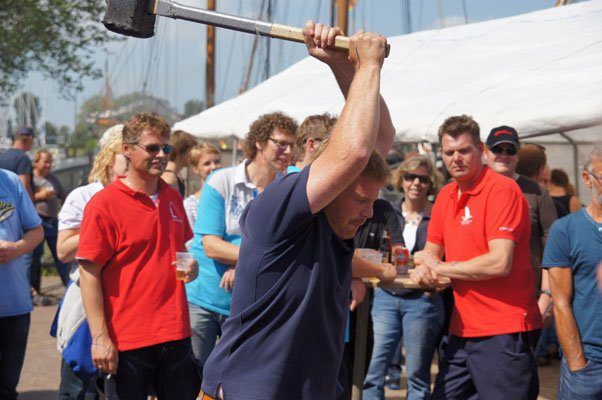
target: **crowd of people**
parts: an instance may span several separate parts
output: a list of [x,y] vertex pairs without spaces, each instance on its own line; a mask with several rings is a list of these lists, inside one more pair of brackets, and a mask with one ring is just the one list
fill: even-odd
[[[39,150],[31,161],[26,153],[33,147],[33,129],[24,127],[15,134],[12,148],[0,155],[0,399],[14,399],[25,352],[33,304],[47,304],[40,288],[40,268],[45,239],[66,289],[53,329],[62,357],[59,399],[85,399],[101,390],[107,399],[213,399],[232,400],[305,399],[347,399],[351,397],[353,313],[359,303],[371,301],[369,359],[363,387],[363,399],[384,399],[385,386],[397,380],[405,364],[408,399],[536,399],[539,392],[537,365],[549,359],[548,347],[558,344],[562,356],[558,393],[560,399],[602,399],[602,145],[596,145],[582,167],[582,183],[592,192],[582,207],[564,171],[549,169],[543,147],[521,143],[516,129],[506,125],[493,128],[483,144],[479,125],[470,115],[449,116],[438,130],[439,148],[445,170],[436,168],[430,155],[392,157],[394,130],[386,103],[379,92],[387,39],[377,34],[360,32],[352,37],[349,55],[329,49],[341,29],[308,22],[304,31],[308,53],[329,66],[346,101],[339,118],[326,114],[308,116],[301,124],[279,111],[261,116],[251,124],[244,142],[245,161],[225,169],[218,148],[183,131],[173,131],[160,115],[141,112],[103,134],[87,183],[67,195],[52,171],[52,152]],[[383,239],[406,248],[413,260],[411,289],[396,283],[397,268],[389,262],[363,258],[362,249],[382,250]],[[188,189],[182,173],[186,167],[200,176],[200,187]],[[181,276],[175,273],[180,253],[191,253]],[[361,278],[377,277],[380,285],[370,294]],[[431,388],[431,363],[437,353],[440,372]]]

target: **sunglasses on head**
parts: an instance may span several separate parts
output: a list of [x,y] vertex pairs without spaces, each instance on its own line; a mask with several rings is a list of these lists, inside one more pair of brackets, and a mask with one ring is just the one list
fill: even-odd
[[148,144],[141,144],[138,142],[134,142],[130,143],[133,144],[141,148],[147,152],[150,153],[159,153],[162,149],[165,154],[168,154],[172,152],[173,148],[171,145],[167,144],[160,144],[156,143]]
[[405,173],[403,177],[406,182],[412,182],[416,179],[418,178],[420,183],[422,184],[426,184],[430,183],[430,178],[429,176],[417,175],[418,174]]
[[503,148],[498,146],[494,147],[492,147],[491,150],[494,154],[498,155],[504,153],[509,156],[513,156],[517,154],[517,150],[515,146]]

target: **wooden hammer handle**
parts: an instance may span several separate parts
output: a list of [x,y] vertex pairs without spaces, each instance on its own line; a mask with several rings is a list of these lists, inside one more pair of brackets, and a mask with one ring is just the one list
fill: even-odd
[[[271,27],[269,34],[270,37],[278,38],[301,43],[305,43],[305,38],[300,28],[273,23]],[[335,38],[334,49],[347,52],[349,51],[349,46],[350,38],[345,36],[336,36]],[[388,57],[390,50],[390,46],[387,42],[385,54],[385,57]]]

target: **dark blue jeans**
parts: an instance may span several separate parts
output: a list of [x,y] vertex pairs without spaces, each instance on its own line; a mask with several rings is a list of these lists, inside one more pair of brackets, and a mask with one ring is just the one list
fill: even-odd
[[194,400],[199,393],[201,382],[193,358],[190,339],[169,342],[133,350],[119,352],[118,371],[114,378],[116,391],[120,399],[135,400],[146,400],[149,388],[152,384],[159,399],[164,400]]
[[562,359],[559,381],[558,394],[558,400],[597,400],[602,399],[602,363],[591,360],[589,360],[584,368],[574,372],[569,369],[566,360]]
[[25,355],[30,324],[30,313],[21,315],[8,317],[0,317],[0,399],[5,400],[10,400],[17,399],[17,395],[16,388],[19,381],[21,371]]
[[84,379],[75,374],[73,370],[67,362],[63,359],[61,359],[61,380],[57,397],[57,400],[84,400],[86,397],[86,393],[96,391],[96,375],[90,378]]
[[532,331],[483,337],[465,338],[450,335],[449,343],[440,366],[431,400],[448,399],[460,400],[493,399],[536,400],[539,392],[539,383],[535,358],[533,352],[541,331]]
[[[62,281],[65,286],[66,286],[69,280],[69,265],[59,260],[57,253],[58,220],[53,218],[41,217],[44,234],[44,238],[46,241],[50,250]],[[42,257],[44,250],[44,241],[42,241],[36,248],[33,253],[31,261],[30,274],[30,284],[39,294],[41,287],[41,275]]]

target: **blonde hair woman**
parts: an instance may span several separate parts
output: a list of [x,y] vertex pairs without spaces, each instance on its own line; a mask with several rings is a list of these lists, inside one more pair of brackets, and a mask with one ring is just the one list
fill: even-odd
[[216,169],[221,168],[221,153],[217,148],[208,142],[203,142],[193,147],[189,153],[189,163],[193,169],[201,178],[201,184],[197,192],[187,197],[184,201],[184,206],[190,225],[193,230],[196,220],[197,212],[202,186],[206,178]]

